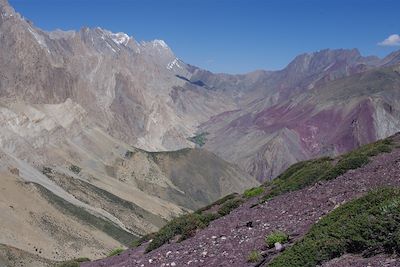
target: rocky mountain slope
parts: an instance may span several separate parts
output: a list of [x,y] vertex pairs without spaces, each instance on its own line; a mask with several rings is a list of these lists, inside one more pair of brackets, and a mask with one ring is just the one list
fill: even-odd
[[[162,40],[140,42],[123,33],[113,33],[101,28],[47,32],[39,29],[13,9],[6,0],[0,1],[0,176],[4,183],[3,190],[16,193],[4,195],[0,207],[1,241],[3,252],[30,255],[56,260],[85,256],[95,259],[103,256],[112,248],[126,245],[136,238],[157,230],[171,219],[187,211],[195,210],[233,192],[239,192],[259,184],[253,177],[261,181],[273,178],[294,162],[323,155],[337,155],[365,143],[388,136],[399,130],[399,72],[400,52],[395,52],[383,59],[361,56],[357,50],[326,50],[298,56],[282,71],[258,71],[241,75],[214,74],[182,62]],[[17,226],[25,235],[16,235]]]
[[[219,94],[190,90],[174,92],[173,86],[185,83],[181,78],[186,74],[185,64],[177,59],[165,43],[161,41],[139,43],[124,34],[116,34],[100,29],[83,29],[78,32],[44,32],[16,13],[6,0],[0,0],[0,7],[0,141],[0,173],[3,191],[0,208],[0,243],[3,249],[11,247],[23,254],[55,260],[62,260],[83,255],[92,258],[104,257],[112,248],[128,245],[140,236],[158,229],[169,220],[187,211],[196,209],[232,192],[242,192],[245,188],[258,184],[252,177],[231,164],[204,150],[185,148],[195,146],[187,140],[197,121],[228,107],[218,103]],[[132,145],[150,150],[176,149],[170,152],[153,153],[137,148]],[[174,104],[170,95],[175,95],[178,104]],[[199,110],[209,105],[213,108]],[[190,107],[185,108],[186,98]]]
[[[261,190],[251,189],[244,194],[243,204],[233,210],[227,215],[214,220],[204,229],[198,229],[190,233],[186,240],[179,242],[177,236],[158,248],[144,254],[150,243],[157,242],[159,235],[152,236],[152,241],[144,243],[137,248],[131,249],[118,256],[82,264],[87,267],[102,266],[290,266],[353,266],[400,266],[397,241],[391,241],[399,229],[398,212],[398,202],[400,179],[398,172],[400,155],[399,143],[400,135],[396,135],[387,140],[372,144],[335,159],[324,158],[295,164],[273,182],[264,184]],[[224,205],[221,201],[198,212],[198,216],[214,213]],[[177,224],[185,231],[184,224]],[[382,221],[377,220],[383,216],[387,218]],[[375,235],[379,229],[380,236]],[[370,214],[364,214],[367,210]]]
[[[205,148],[213,151],[230,162],[234,162],[261,181],[275,177],[291,164],[298,161],[325,155],[333,156],[353,149],[359,146],[393,134],[399,130],[399,109],[400,68],[398,64],[393,66],[375,68],[331,81],[325,81],[308,89],[301,87],[297,90],[306,90],[302,92],[289,93],[289,96],[276,96],[282,99],[272,104],[268,97],[260,100],[254,101],[245,108],[220,114],[201,125],[201,131],[209,133]],[[303,86],[311,87],[308,82]],[[235,146],[227,145],[235,142]],[[327,51],[321,53],[331,53]]]

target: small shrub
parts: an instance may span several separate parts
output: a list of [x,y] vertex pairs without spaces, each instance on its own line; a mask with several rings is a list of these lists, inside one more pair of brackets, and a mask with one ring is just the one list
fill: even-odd
[[356,169],[361,167],[368,163],[370,157],[375,156],[381,153],[386,153],[391,152],[393,146],[395,145],[391,139],[387,138],[361,147],[338,157],[336,164],[333,164],[334,160],[328,157],[300,162],[294,164],[283,173],[271,182],[264,184],[268,192],[262,199],[261,202],[266,201],[276,196],[284,193],[301,189],[316,183],[318,181],[334,179],[350,170]]
[[224,216],[228,214],[233,210],[239,207],[243,202],[243,200],[241,199],[232,199],[227,201],[219,208],[218,213],[222,216]]
[[147,252],[151,251],[161,246],[169,241],[176,236],[181,235],[178,241],[182,241],[194,235],[198,229],[202,229],[208,226],[210,222],[218,217],[218,215],[209,213],[203,214],[193,213],[191,214],[187,214],[174,219],[164,226],[158,232],[154,234],[153,241],[147,246],[146,251]]
[[247,261],[252,263],[256,263],[260,261],[261,261],[262,257],[260,252],[256,250],[252,250],[254,251],[251,251],[247,258]]
[[186,139],[194,143],[200,147],[204,146],[207,140],[206,136],[210,134],[206,132],[204,132],[199,134],[198,134],[192,137],[188,137],[190,138]]
[[351,170],[356,169],[361,167],[369,162],[369,157],[363,154],[352,154],[354,155],[350,155],[346,156],[339,160],[337,164],[333,167],[328,170],[320,179],[327,180],[333,179],[345,173],[349,170]]
[[274,244],[279,242],[279,243],[283,244],[287,242],[289,237],[288,235],[282,232],[278,231],[266,236],[265,241],[267,246],[270,248],[274,246]]
[[244,197],[249,198],[261,195],[264,191],[264,188],[262,187],[254,187],[256,188],[249,189],[244,192]]
[[149,241],[155,237],[156,235],[156,233],[151,233],[146,235],[145,235],[140,238],[135,240],[131,243],[131,247],[134,248],[138,247],[144,243]]
[[290,247],[272,261],[268,266],[275,267],[285,267],[289,266],[296,267],[321,265],[322,263],[341,256],[346,253],[361,254],[367,257],[379,253],[391,254],[400,252],[400,190],[392,188],[384,188],[370,192],[366,195],[358,199],[353,200],[341,206],[330,213],[313,226],[307,234],[301,240]]
[[218,200],[213,203],[206,206],[197,210],[195,213],[197,213],[201,214],[201,213],[210,209],[215,206],[224,204],[227,201],[231,199],[233,199],[239,196],[237,193],[233,193],[228,195]]
[[79,174],[81,172],[81,168],[79,166],[75,165],[71,165],[69,169],[76,174]]
[[114,256],[119,255],[123,252],[126,251],[122,248],[116,248],[112,250],[112,252],[111,250],[107,256],[110,257]]

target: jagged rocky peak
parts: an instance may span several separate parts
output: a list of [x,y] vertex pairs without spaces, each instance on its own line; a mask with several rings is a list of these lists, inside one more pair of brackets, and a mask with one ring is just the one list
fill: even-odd
[[7,17],[11,17],[16,15],[16,13],[14,9],[9,5],[8,0],[0,0],[0,12],[1,18]]
[[315,52],[302,54],[298,56],[288,65],[287,69],[300,72],[305,71],[311,68],[315,70],[319,67],[323,67],[336,62],[341,62],[352,63],[357,61],[361,59],[362,57],[358,49],[334,49],[336,50],[329,49],[325,49]]

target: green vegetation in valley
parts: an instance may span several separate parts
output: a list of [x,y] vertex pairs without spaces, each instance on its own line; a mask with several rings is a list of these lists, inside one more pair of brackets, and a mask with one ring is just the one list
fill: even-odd
[[311,229],[304,237],[304,238],[286,250],[272,261],[268,266],[275,267],[292,267],[315,266],[340,256],[346,253],[361,254],[366,257],[381,253],[393,254],[394,253],[400,254],[400,189],[388,188],[384,188],[373,191],[362,197],[352,201],[338,208],[323,218],[316,224]]
[[209,133],[205,132],[201,132],[203,133],[200,133],[192,137],[189,137],[188,140],[194,143],[200,147],[204,146],[207,140],[207,135],[209,135]]
[[117,248],[116,248],[109,252],[110,253],[106,256],[110,257],[118,255],[120,255],[123,251],[124,253],[125,249],[119,247]]
[[269,234],[271,235],[266,236],[265,241],[266,245],[270,248],[274,246],[275,243],[279,243],[283,244],[287,242],[289,238],[289,236],[282,232],[278,231],[276,232]]
[[251,251],[247,258],[247,261],[252,263],[256,263],[260,261],[261,261],[262,257],[261,253],[259,251],[255,250]]
[[243,195],[245,196],[243,197],[249,198],[261,195],[264,191],[264,188],[262,187],[254,187],[256,188],[252,188],[245,191]]
[[349,170],[356,169],[368,163],[370,157],[375,156],[381,153],[385,153],[390,152],[393,146],[393,143],[390,138],[378,141],[377,142],[365,145],[353,151],[334,159],[327,157],[297,163],[288,168],[285,172],[272,181],[265,184],[268,193],[263,197],[262,201],[265,201],[276,196],[284,193],[301,189],[314,184],[319,181],[333,179],[345,173]]
[[90,259],[88,258],[79,258],[75,259],[63,262],[58,264],[57,267],[79,267],[81,263],[90,261]]

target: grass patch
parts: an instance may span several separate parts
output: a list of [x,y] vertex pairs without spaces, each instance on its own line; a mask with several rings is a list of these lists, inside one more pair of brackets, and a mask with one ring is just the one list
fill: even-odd
[[[133,247],[137,247],[148,241],[152,240],[146,248],[146,252],[149,252],[159,247],[173,239],[179,237],[177,241],[179,242],[191,237],[195,234],[198,229],[202,229],[208,226],[210,222],[230,213],[234,209],[244,202],[239,194],[234,193],[224,197],[205,207],[200,209],[195,212],[190,214],[186,214],[172,220],[163,227],[157,232],[144,236],[132,244]],[[208,212],[210,209],[217,206],[219,206],[217,213]]]
[[211,221],[216,219],[219,215],[209,213],[201,214],[195,213],[184,215],[174,219],[164,226],[158,232],[154,234],[153,239],[146,249],[146,253],[159,247],[168,242],[173,238],[179,235],[180,236],[178,241],[182,241],[194,235],[196,230],[204,228],[208,226]]
[[301,162],[294,164],[274,180],[263,185],[267,188],[267,194],[262,199],[263,202],[268,200],[276,196],[284,193],[301,189],[314,184],[319,181],[333,179],[345,173],[350,170],[356,169],[361,167],[368,163],[370,157],[375,156],[381,153],[390,153],[394,145],[392,140],[389,138],[365,145],[353,151],[334,159],[327,157]]
[[320,180],[324,174],[324,170],[328,170],[332,168],[332,159],[327,157],[319,159],[301,162],[295,164],[288,168],[284,173],[279,176],[269,184],[269,189],[267,195],[264,196],[262,200],[264,201],[276,196],[287,192],[294,191],[304,188],[313,184]]
[[239,196],[237,193],[232,193],[218,200],[213,203],[206,206],[197,210],[195,213],[201,213],[210,209],[216,206],[219,206],[223,204],[229,200],[236,198]]
[[365,196],[350,202],[340,207],[333,211],[312,227],[302,240],[298,242],[274,259],[269,265],[270,267],[309,266],[315,266],[340,256],[346,253],[361,254],[366,257],[381,253],[393,254],[394,253],[400,254],[400,190],[392,188],[385,188],[370,192]]
[[231,211],[237,208],[244,202],[242,199],[238,198],[234,199],[231,199],[227,201],[219,207],[218,214],[222,216],[228,215]]
[[254,250],[250,252],[247,258],[247,261],[252,263],[256,263],[260,261],[261,261],[262,257],[260,252],[256,250]]
[[270,248],[274,246],[275,243],[279,243],[283,244],[287,242],[289,238],[289,236],[282,232],[278,231],[266,236],[265,241],[266,245]]
[[106,256],[110,257],[119,255],[125,251],[124,249],[119,247],[120,248],[116,248],[109,252],[110,253]]
[[261,195],[264,191],[264,188],[262,187],[254,187],[256,188],[249,189],[245,191],[243,195],[245,196],[243,197],[249,198]]
[[209,135],[209,133],[205,132],[198,134],[192,137],[188,137],[190,138],[186,139],[194,143],[200,147],[204,146],[207,140],[207,135]]

